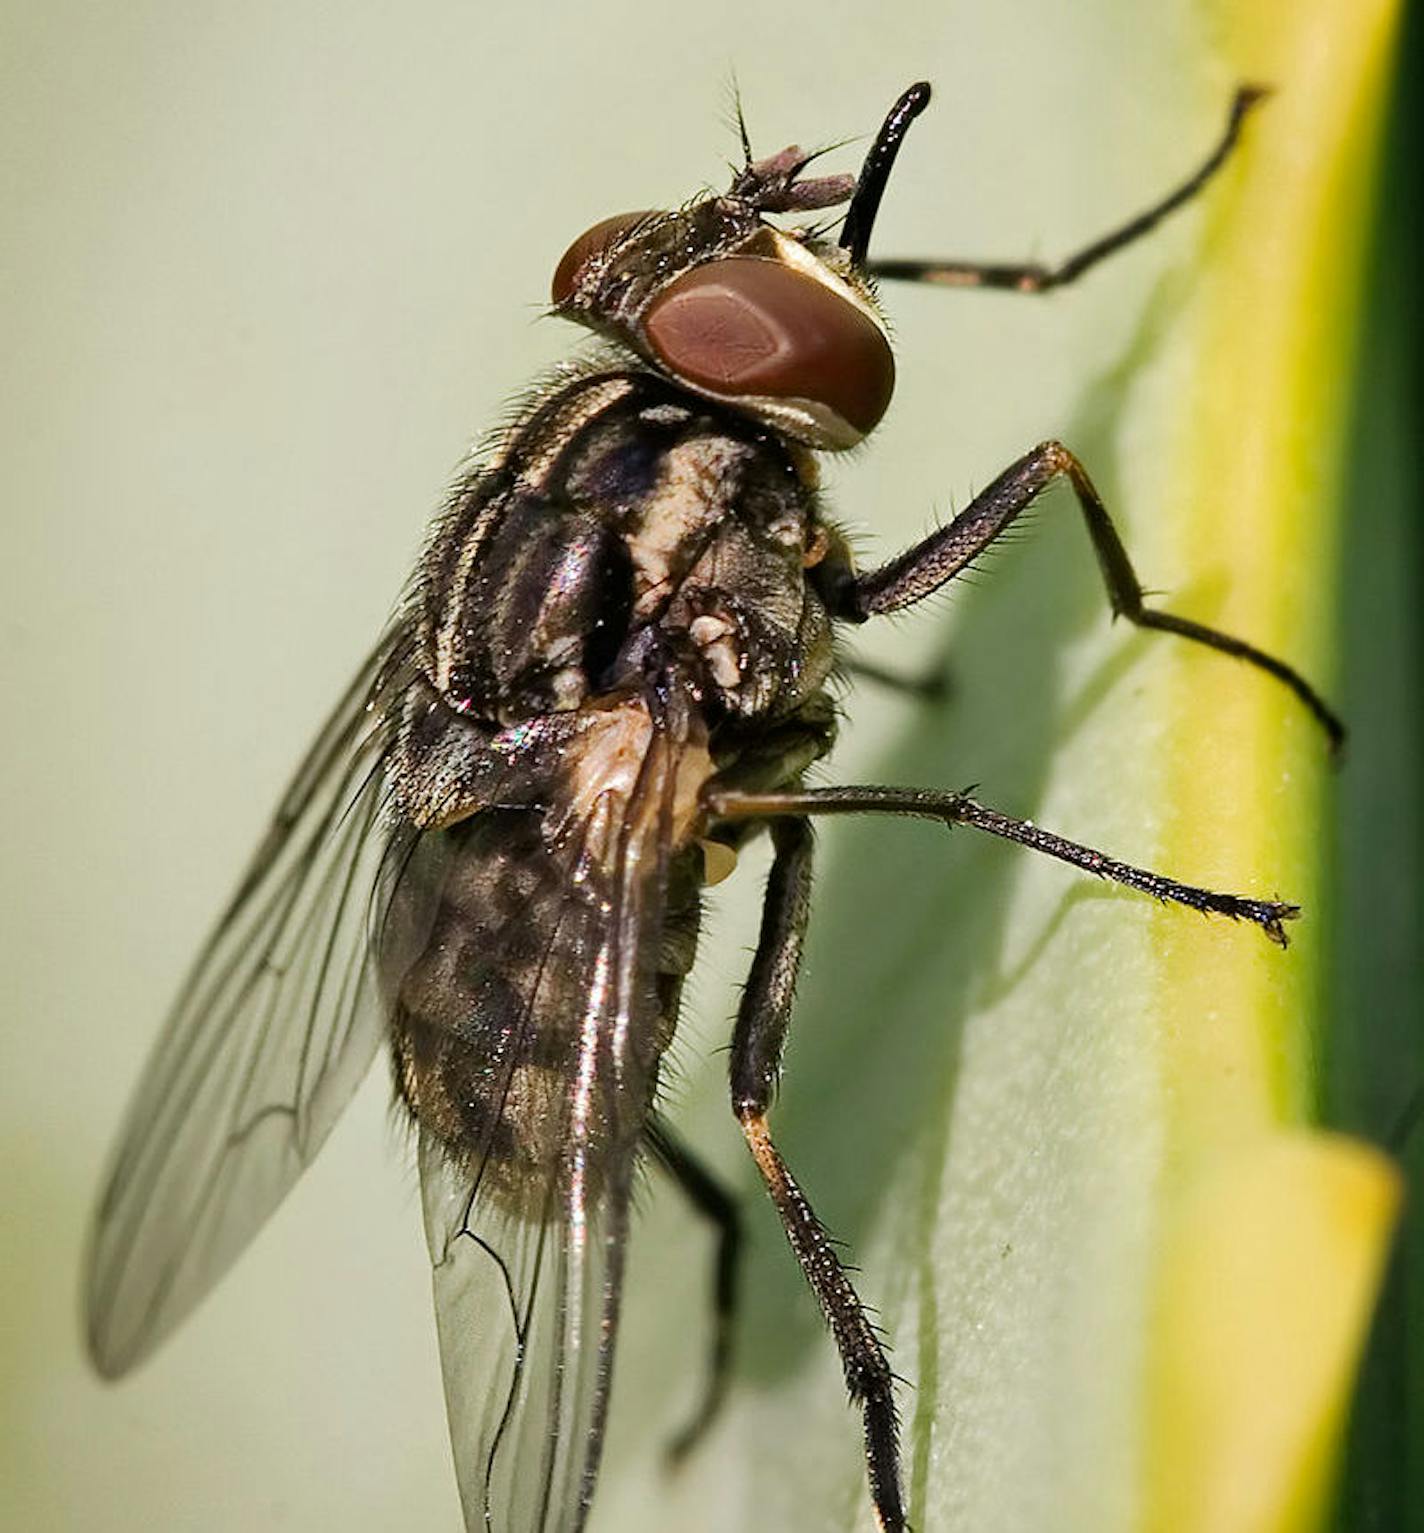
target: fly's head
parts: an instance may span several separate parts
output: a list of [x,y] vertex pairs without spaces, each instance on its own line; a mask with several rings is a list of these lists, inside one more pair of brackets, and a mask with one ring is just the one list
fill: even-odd
[[[725,405],[794,440],[822,450],[845,450],[861,442],[883,417],[893,392],[895,369],[886,328],[864,269],[872,224],[891,168],[908,125],[929,101],[930,87],[921,82],[904,93],[883,124],[858,177],[804,175],[815,156],[794,146],[762,160],[747,159],[724,194],[703,197],[676,211],[637,211],[602,220],[574,241],[558,264],[551,288],[556,312],[629,346],[674,382]],[[783,230],[768,221],[774,215],[827,209],[849,203],[838,242],[805,230]]]

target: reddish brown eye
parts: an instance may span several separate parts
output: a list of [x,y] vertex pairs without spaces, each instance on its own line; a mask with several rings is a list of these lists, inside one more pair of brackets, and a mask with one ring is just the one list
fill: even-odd
[[674,281],[649,308],[644,321],[650,349],[674,376],[710,393],[804,401],[831,412],[862,437],[882,418],[894,389],[894,364],[889,345],[879,327],[851,302],[817,279],[774,260],[731,256],[699,266]]
[[609,217],[598,222],[577,238],[569,247],[557,265],[551,286],[552,301],[556,305],[562,304],[571,296],[579,268],[592,256],[600,253],[611,245],[617,237],[641,221],[652,216],[650,210],[639,210]]

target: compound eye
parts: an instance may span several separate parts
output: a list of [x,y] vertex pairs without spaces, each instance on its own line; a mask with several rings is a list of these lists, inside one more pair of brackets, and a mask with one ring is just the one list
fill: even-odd
[[673,376],[712,394],[736,397],[752,396],[808,405],[817,414],[829,413],[848,428],[849,441],[866,435],[882,418],[894,389],[894,362],[887,340],[878,326],[852,302],[812,276],[774,260],[737,256],[705,263],[675,280],[654,301],[643,319],[650,350]]
[[562,305],[572,294],[579,271],[591,257],[602,254],[623,234],[640,222],[652,216],[651,210],[639,210],[609,217],[598,222],[577,238],[569,247],[557,265],[551,286],[551,295],[554,305]]

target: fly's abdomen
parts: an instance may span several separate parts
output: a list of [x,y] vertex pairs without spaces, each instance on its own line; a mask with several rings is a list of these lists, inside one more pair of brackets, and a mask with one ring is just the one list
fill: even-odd
[[[393,895],[381,952],[398,1093],[417,1121],[477,1180],[480,1190],[533,1219],[576,1168],[596,1193],[601,1162],[641,1132],[656,1083],[658,1061],[675,1025],[677,993],[695,944],[696,899],[690,887],[676,909],[662,911],[656,932],[628,925],[627,901],[616,898],[596,852],[582,835],[550,848],[545,816],[528,810],[495,810],[424,838]],[[621,982],[615,970],[622,937],[633,941],[638,957]],[[619,1027],[609,996],[620,982],[629,990]]]

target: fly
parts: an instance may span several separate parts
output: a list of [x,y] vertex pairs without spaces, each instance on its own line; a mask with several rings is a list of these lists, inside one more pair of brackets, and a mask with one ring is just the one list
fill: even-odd
[[[815,454],[856,447],[884,416],[896,375],[874,278],[1040,292],[1072,281],[1195,195],[1228,156],[1260,91],[1241,89],[1213,154],[1172,194],[1058,266],[869,260],[875,215],[906,131],[931,98],[923,82],[908,89],[886,117],[857,177],[807,175],[816,154],[745,155],[726,193],[604,220],[571,244],[552,278],[553,312],[596,332],[594,353],[542,382],[454,491],[393,622],[322,730],[178,999],[131,1108],[91,1237],[86,1290],[90,1354],[103,1375],[121,1375],[148,1355],[215,1284],[317,1152],[383,1042],[416,1139],[451,1437],[467,1525],[503,1533],[567,1533],[585,1526],[604,1437],[635,1165],[649,1153],[721,1228],[712,1365],[702,1407],[677,1446],[685,1452],[723,1397],[736,1283],[737,1211],[657,1112],[658,1075],[696,948],[702,888],[728,874],[742,845],[764,831],[774,847],[759,943],[732,1034],[732,1110],[841,1356],[851,1397],[862,1411],[869,1492],[880,1529],[905,1529],[893,1374],[850,1276],[777,1147],[769,1124],[810,907],[813,818],[846,813],[907,815],[978,828],[1173,904],[1252,923],[1282,946],[1295,905],[1200,889],[1112,858],[954,792],[890,787],[805,787],[805,774],[833,745],[837,629],[912,606],[963,572],[1051,483],[1066,479],[1082,513],[1114,614],[1244,660],[1291,690],[1338,745],[1340,722],[1296,670],[1239,639],[1151,607],[1086,468],[1056,440],[1027,451],[948,524],[883,566],[861,572],[818,498]],[[775,220],[848,205],[838,238]]]

